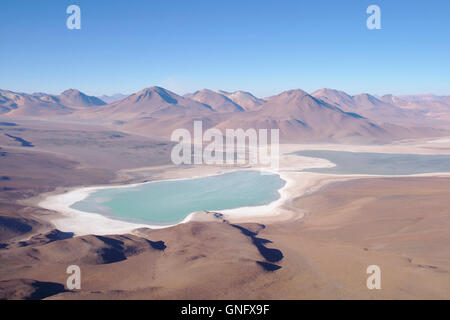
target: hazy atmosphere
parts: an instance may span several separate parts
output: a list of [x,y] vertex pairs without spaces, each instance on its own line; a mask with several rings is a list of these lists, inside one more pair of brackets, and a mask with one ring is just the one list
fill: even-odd
[[145,312],[162,311],[168,319],[183,319],[192,316],[215,319],[230,318],[245,319],[256,314],[262,318],[290,319],[281,315],[284,310],[298,316],[312,300],[394,300],[450,300],[450,5],[449,1],[351,0],[242,1],[46,0],[38,1],[2,0],[0,12],[0,300],[146,300]]

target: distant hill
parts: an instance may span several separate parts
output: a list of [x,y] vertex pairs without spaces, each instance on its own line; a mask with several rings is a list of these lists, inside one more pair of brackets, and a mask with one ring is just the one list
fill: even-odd
[[35,93],[31,94],[12,92],[13,91],[0,90],[0,113],[10,116],[23,117],[57,116],[67,115],[73,113],[78,109],[83,108],[98,107],[106,104],[105,102],[95,97],[87,95],[75,89],[69,89],[58,95],[52,95],[44,93]]
[[213,91],[208,89],[204,89],[184,96],[188,98],[210,106],[212,109],[218,112],[240,112],[244,111],[244,108],[230,99],[224,95]]
[[432,129],[421,129],[374,122],[354,112],[347,112],[320,99],[316,98],[301,90],[290,90],[273,97],[267,102],[258,107],[256,111],[234,112],[211,112],[186,116],[170,114],[148,117],[136,117],[132,120],[122,122],[120,127],[127,130],[150,135],[158,134],[160,137],[169,138],[174,129],[181,128],[192,130],[194,120],[203,120],[203,130],[214,127],[220,129],[224,134],[226,129],[279,129],[281,142],[340,142],[359,143],[382,142],[408,137],[419,137],[423,135],[440,135]]
[[104,101],[94,96],[89,96],[75,89],[70,89],[65,91],[58,96],[60,103],[66,106],[75,107],[80,107],[84,108],[89,107],[101,106],[106,104]]
[[95,110],[86,112],[89,117],[96,116],[109,119],[126,120],[138,119],[145,117],[153,117],[160,118],[178,116],[184,116],[201,115],[214,112],[210,106],[198,102],[178,95],[170,91],[163,88],[154,86],[149,88],[144,89],[121,100],[105,106],[100,107]]
[[268,128],[279,128],[282,139],[286,141],[363,141],[386,139],[389,135],[389,131],[377,124],[370,121],[355,113],[347,113],[340,109],[310,95],[301,89],[296,90],[290,90],[273,97],[256,111],[250,112],[238,117],[234,116],[218,125],[220,129],[231,128],[255,128],[259,129]]
[[311,95],[324,101],[330,104],[338,107],[347,112],[354,112],[374,121],[397,124],[416,125],[430,125],[430,119],[426,119],[424,114],[416,110],[404,108],[401,104],[398,104],[399,100],[397,97],[389,96],[391,97],[386,96],[379,98],[369,94],[365,93],[357,95],[351,96],[342,91],[341,91],[326,88],[315,91]]
[[425,95],[408,95],[400,96],[386,95],[380,98],[382,100],[388,102],[399,107],[417,112],[430,119],[445,121],[450,121],[450,96],[440,96],[429,94]]
[[267,102],[263,99],[258,98],[248,92],[242,91],[229,92],[223,91],[217,91],[221,94],[222,94],[227,97],[235,103],[239,105],[243,108],[248,111],[252,110],[256,110],[259,106]]
[[32,95],[23,93],[18,93],[4,90],[0,90],[0,113],[7,116],[24,117],[58,116],[70,114],[76,110],[73,108],[63,105],[56,96],[41,94]]
[[108,104],[115,103],[113,102],[119,101],[127,97],[128,96],[120,93],[118,93],[110,96],[106,95],[99,96],[98,98],[107,103]]

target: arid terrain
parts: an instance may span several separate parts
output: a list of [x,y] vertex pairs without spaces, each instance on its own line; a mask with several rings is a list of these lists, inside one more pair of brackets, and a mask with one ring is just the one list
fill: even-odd
[[[14,298],[28,297],[44,285],[26,282],[23,278],[61,285],[53,292],[52,299],[274,299],[448,299],[450,266],[448,252],[450,220],[447,191],[450,186],[450,178],[393,178],[389,179],[359,179],[355,181],[331,184],[320,192],[294,200],[291,206],[307,211],[307,217],[294,223],[239,224],[247,230],[257,233],[256,238],[269,240],[266,248],[280,250],[283,259],[266,260],[255,241],[248,233],[222,221],[193,222],[161,230],[140,229],[133,235],[87,236],[72,238],[67,234],[52,231],[21,242],[11,241],[7,249],[3,249],[0,256],[2,260],[1,274],[3,297]],[[78,264],[83,271],[83,288],[77,292],[62,292],[66,278],[65,269],[69,264]],[[365,284],[367,276],[365,269],[372,264],[380,265],[382,272],[382,290],[369,291]],[[258,266],[257,261],[277,264],[282,268],[271,273]],[[1,208],[5,210],[16,210],[25,214],[24,208]]]
[[[44,94],[29,95],[0,91],[0,142],[0,299],[354,299],[450,299],[450,200],[448,196],[450,178],[447,174],[409,177],[330,176],[314,174],[316,185],[301,185],[302,173],[292,172],[297,158],[291,156],[285,173],[300,180],[288,188],[290,198],[278,210],[292,213],[285,219],[228,219],[219,212],[205,213],[192,221],[163,229],[140,228],[129,234],[93,235],[77,236],[66,230],[57,230],[51,222],[61,214],[39,207],[39,201],[51,194],[59,194],[78,187],[134,183],[173,177],[186,177],[213,172],[212,168],[173,165],[169,157],[174,142],[169,141],[170,132],[177,127],[191,129],[193,120],[203,120],[206,127],[227,128],[279,128],[284,152],[311,149],[434,154],[450,154],[448,111],[450,104],[444,97],[394,97],[352,96],[324,90],[309,94],[301,90],[291,90],[269,98],[257,98],[246,92],[227,93],[204,90],[183,97],[159,87],[152,87],[109,104],[71,89],[57,96]],[[82,290],[69,292],[66,287],[66,268],[74,263],[82,269]],[[380,266],[382,274],[382,290],[368,290],[366,268],[374,264]],[[378,108],[390,111],[386,117],[371,117]],[[427,101],[432,100],[433,111],[439,106],[439,113],[430,113]]]

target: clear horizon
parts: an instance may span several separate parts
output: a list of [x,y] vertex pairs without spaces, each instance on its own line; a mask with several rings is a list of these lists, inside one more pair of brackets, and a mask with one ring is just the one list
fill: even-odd
[[[6,88],[0,88],[0,90],[6,90],[18,93],[31,94],[43,93],[52,95],[57,96],[67,90],[77,90],[89,96],[94,96],[100,98],[103,96],[111,97],[115,95],[120,95],[129,96],[148,88],[152,87],[154,86],[148,86],[138,90],[134,92],[129,93],[117,92],[110,94],[91,94],[82,90],[75,88],[69,88],[65,89],[60,92],[48,92],[44,91],[26,92],[18,90],[13,90]],[[259,96],[255,94],[251,91],[239,89],[235,91],[244,91],[249,93],[253,95],[257,98],[261,98],[262,99],[281,94],[281,93],[292,90],[301,90],[305,91],[309,94],[321,89],[329,89],[334,90],[343,91],[337,88],[320,88],[310,91],[303,90],[302,88],[291,88],[279,92],[272,95],[264,96]],[[348,93],[350,92],[344,92],[352,96],[363,94],[369,94],[376,97],[381,97],[385,95],[392,94],[390,93],[378,94],[370,92]],[[184,93],[180,93],[175,91],[168,88],[163,88],[181,96],[198,91],[205,89],[208,89],[217,92],[221,90],[226,91],[221,89],[215,90],[208,88],[204,88]],[[428,95],[441,96],[449,96],[449,94],[441,95],[433,93],[427,92],[429,93],[405,94],[394,95],[397,96],[403,96],[414,95],[418,96],[422,95],[424,96]]]
[[[71,87],[93,96],[134,93],[151,86],[160,86],[181,95],[203,89],[232,91],[241,90],[250,92],[258,97],[265,97],[298,88],[310,93],[321,88],[331,88],[344,91],[352,95],[363,93],[377,95],[392,94],[396,95],[423,94],[450,95],[450,21],[448,17],[450,3],[440,0],[425,2],[370,0],[355,0],[339,3],[329,0],[314,1],[246,2],[231,1],[223,2],[197,1],[189,2],[173,0],[163,2],[149,1],[81,1],[54,0],[31,2],[23,0],[3,1],[0,13],[0,33],[4,50],[0,52],[1,69],[0,88],[18,92],[42,92],[57,94]],[[75,3],[81,7],[82,30],[66,29],[66,7]],[[380,5],[382,30],[368,30],[366,26],[367,7],[372,4]]]

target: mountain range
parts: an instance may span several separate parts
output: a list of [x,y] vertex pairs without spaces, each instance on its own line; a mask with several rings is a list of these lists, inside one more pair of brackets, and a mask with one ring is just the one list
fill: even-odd
[[[434,116],[430,113],[430,109],[425,108],[421,109],[416,107],[411,103],[406,102],[403,98],[390,95],[386,95],[379,98],[366,93],[352,96],[342,91],[327,89],[321,89],[312,93],[312,96],[318,98],[347,112],[354,112],[372,120],[380,122],[386,122],[398,124],[429,125],[434,125],[441,120],[439,116]],[[410,96],[417,98],[418,102],[433,109],[432,104],[441,99],[439,96],[435,96],[426,102],[418,96]],[[445,105],[447,116],[450,111],[450,103]]]
[[106,105],[106,103],[97,97],[89,96],[75,89],[70,89],[63,92],[59,95],[54,95],[43,93],[34,93],[32,94],[20,93],[4,90],[0,90],[0,114],[17,117],[53,116],[58,116],[71,114],[80,109]]
[[46,118],[96,121],[101,124],[132,132],[168,138],[173,130],[180,128],[192,129],[193,120],[203,120],[204,129],[214,127],[224,130],[242,128],[268,129],[279,128],[282,141],[295,142],[383,142],[398,139],[446,135],[450,128],[450,96],[421,95],[399,96],[387,95],[380,97],[368,94],[350,95],[342,91],[327,88],[318,90],[310,94],[300,89],[287,91],[265,99],[258,98],[248,92],[242,91],[230,92],[205,89],[182,96],[161,87],[150,87],[128,96],[105,97],[106,102],[97,97],[87,95],[75,89],[66,90],[59,95],[40,93],[29,94],[0,90],[0,116],[10,118]]

